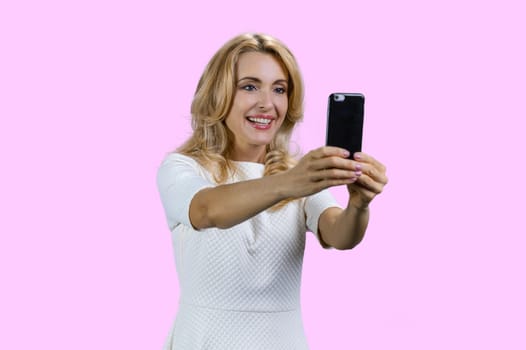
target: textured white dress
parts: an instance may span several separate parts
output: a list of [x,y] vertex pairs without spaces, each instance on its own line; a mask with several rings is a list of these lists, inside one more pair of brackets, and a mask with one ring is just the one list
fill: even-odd
[[[211,174],[191,158],[178,154],[169,154],[159,168],[157,182],[172,238],[180,289],[180,296],[178,313],[164,349],[188,350],[201,349],[250,350],[254,349],[277,350],[308,349],[302,323],[300,305],[300,285],[306,230],[317,233],[318,218],[326,208],[338,205],[327,190],[312,196],[291,202],[279,211],[265,211],[246,221],[228,229],[211,228],[197,231],[192,228],[189,219],[189,204],[194,195],[203,188],[215,186]],[[238,171],[229,179],[229,183],[262,177],[264,169],[262,164],[246,162],[235,162]]]

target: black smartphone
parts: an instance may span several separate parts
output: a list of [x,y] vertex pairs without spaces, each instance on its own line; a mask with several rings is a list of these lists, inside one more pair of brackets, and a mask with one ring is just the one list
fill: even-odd
[[328,103],[328,108],[326,144],[329,146],[334,146],[346,149],[350,152],[350,159],[355,152],[361,151],[362,145],[362,139],[364,115],[364,95],[360,93],[333,93],[329,96]]

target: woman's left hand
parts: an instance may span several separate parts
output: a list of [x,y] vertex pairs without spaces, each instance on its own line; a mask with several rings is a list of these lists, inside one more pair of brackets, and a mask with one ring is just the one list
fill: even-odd
[[360,209],[367,208],[369,204],[377,195],[381,193],[388,180],[386,173],[386,167],[371,156],[362,152],[358,152],[354,154],[354,160],[357,162],[362,174],[358,178],[356,182],[348,185],[347,186],[350,196],[348,204]]

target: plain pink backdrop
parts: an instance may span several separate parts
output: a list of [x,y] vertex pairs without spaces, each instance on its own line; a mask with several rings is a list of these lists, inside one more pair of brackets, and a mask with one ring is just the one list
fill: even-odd
[[[306,85],[306,115],[294,138],[304,152],[324,144],[327,94],[336,91],[363,92],[366,96],[365,150],[387,164],[390,184],[372,205],[372,220],[365,240],[355,251],[323,251],[309,233],[304,266],[302,299],[305,328],[312,349],[526,349],[526,343],[524,177],[526,70],[524,6],[521,1],[350,1],[292,2],[273,0],[262,2],[228,1],[3,1],[0,6],[0,152],[1,160],[0,203],[1,349],[160,349],[175,316],[179,291],[168,230],[155,184],[155,174],[163,156],[190,135],[189,107],[198,78],[211,55],[230,37],[245,31],[267,32],[283,40],[298,57]],[[335,189],[338,200],[345,204],[345,192]]]

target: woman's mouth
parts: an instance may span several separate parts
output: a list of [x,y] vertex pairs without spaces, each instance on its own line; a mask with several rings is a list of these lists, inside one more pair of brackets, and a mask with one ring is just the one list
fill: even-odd
[[246,118],[254,128],[258,129],[263,130],[269,129],[274,118],[269,116],[248,116]]

